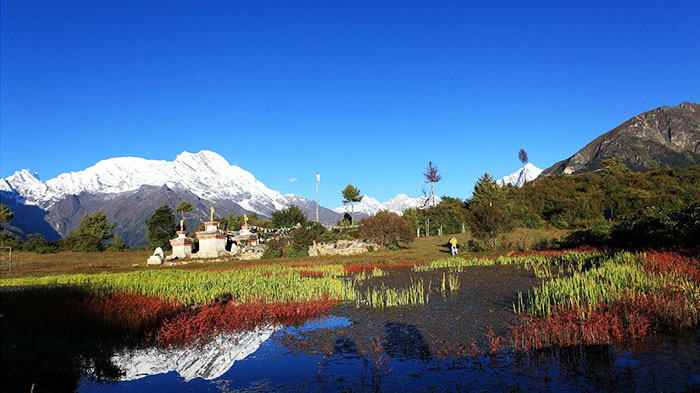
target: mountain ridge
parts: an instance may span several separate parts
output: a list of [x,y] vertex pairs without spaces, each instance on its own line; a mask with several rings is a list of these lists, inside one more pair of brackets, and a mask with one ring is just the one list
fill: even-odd
[[662,106],[635,116],[609,131],[596,138],[567,159],[558,162],[543,171],[544,175],[557,174],[572,174],[590,172],[599,169],[601,160],[618,156],[633,171],[645,171],[656,166],[686,167],[700,164],[700,104],[684,102],[676,106]]
[[[214,152],[204,150],[197,153],[182,152],[173,161],[151,160],[135,157],[119,157],[103,160],[83,170],[64,173],[44,182],[25,168],[0,180],[0,200],[14,210],[15,216],[8,228],[23,237],[31,233],[40,233],[50,242],[64,237],[80,223],[85,215],[100,210],[107,215],[126,244],[133,247],[145,244],[146,227],[144,223],[158,206],[167,205],[174,209],[182,199],[194,205],[194,211],[189,213],[184,225],[193,229],[209,217],[209,206],[214,206],[217,216],[224,217],[230,214],[256,213],[267,218],[276,210],[292,205],[298,205],[311,220],[315,220],[316,202],[294,194],[282,194],[267,187],[249,172],[229,163],[225,158]],[[344,215],[319,205],[319,221],[326,225],[333,225]],[[414,206],[411,198],[401,194],[391,200],[390,210],[396,211]]]

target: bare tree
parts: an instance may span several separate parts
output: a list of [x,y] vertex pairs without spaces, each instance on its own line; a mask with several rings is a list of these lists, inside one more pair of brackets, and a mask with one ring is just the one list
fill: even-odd
[[434,189],[434,183],[441,181],[441,176],[438,171],[438,167],[430,161],[429,161],[427,169],[423,174],[426,179],[426,183],[430,183],[431,187],[430,195],[431,194],[432,205],[435,206]]
[[524,149],[520,149],[518,155],[519,158],[522,164],[524,165],[529,161],[527,153]]
[[521,148],[519,151],[518,155],[519,159],[523,165],[522,174],[524,182],[525,180],[525,166],[528,161],[528,157],[527,152],[523,149]]

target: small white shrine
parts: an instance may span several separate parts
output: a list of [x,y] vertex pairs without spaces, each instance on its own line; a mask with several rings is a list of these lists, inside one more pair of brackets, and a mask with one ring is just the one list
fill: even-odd
[[181,220],[181,230],[176,232],[178,237],[169,241],[171,245],[173,252],[169,259],[181,259],[190,258],[192,255],[192,250],[193,240],[186,236],[186,231],[183,230],[183,224]]
[[199,250],[194,256],[201,258],[215,258],[221,256],[226,256],[230,255],[230,252],[226,250],[227,240],[227,235],[224,231],[219,229],[219,222],[213,220],[214,209],[211,207],[210,221],[204,223],[205,227],[204,231],[196,232],[196,236],[199,242]]

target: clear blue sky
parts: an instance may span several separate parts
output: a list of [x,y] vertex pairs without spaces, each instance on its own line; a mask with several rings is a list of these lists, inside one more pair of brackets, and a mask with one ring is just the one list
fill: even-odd
[[345,2],[265,1],[54,1],[4,0],[1,11],[0,177],[24,168],[39,172],[43,181],[65,171],[80,170],[108,157],[127,156],[172,160],[179,152],[210,149],[250,172],[272,189],[314,197],[315,172],[322,171],[322,205],[340,205],[340,190],[349,182],[382,201],[402,192],[413,196],[422,185],[421,173],[430,159],[437,163],[444,179],[436,185],[436,194],[463,197],[470,195],[475,180],[486,171],[499,177],[518,169],[517,150],[525,147],[533,164],[543,168],[567,157],[599,135],[637,114],[659,106],[700,101],[700,1],[513,2],[509,1],[349,1]]

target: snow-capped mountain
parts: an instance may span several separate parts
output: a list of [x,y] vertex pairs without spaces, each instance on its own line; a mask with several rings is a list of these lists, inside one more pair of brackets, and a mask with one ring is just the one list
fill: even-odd
[[174,161],[150,160],[134,157],[121,157],[104,160],[82,171],[61,174],[43,183],[27,170],[22,170],[4,179],[0,187],[3,191],[14,191],[28,202],[47,208],[69,195],[92,194],[117,194],[136,190],[145,185],[187,190],[200,198],[211,201],[224,200],[233,201],[245,210],[266,215],[287,205],[287,199],[278,192],[268,188],[250,173],[237,166],[229,164],[225,158],[214,152],[203,150],[196,154],[185,152],[177,156]]
[[[407,208],[423,208],[428,206],[432,203],[430,197],[419,197],[413,198],[403,194],[398,194],[387,202],[381,203],[375,198],[365,195],[360,202],[354,204],[354,210],[349,203],[333,209],[334,212],[342,214],[349,213],[353,210],[355,214],[369,216],[373,215],[382,210],[387,210],[401,215]],[[435,203],[438,204],[442,199],[436,196]]]
[[496,181],[500,186],[513,185],[520,187],[527,182],[531,181],[535,179],[539,176],[542,171],[543,170],[530,163],[527,163],[524,167],[513,173],[509,175],[505,176],[501,179]]
[[216,336],[210,341],[203,345],[195,345],[172,349],[162,349],[155,347],[125,351],[112,356],[112,362],[123,372],[122,380],[133,380],[152,375],[167,373],[173,371],[177,372],[186,382],[196,378],[202,378],[208,380],[218,378],[231,368],[235,362],[244,359],[258,349],[280,326],[266,325],[251,331],[235,333],[223,333]]
[[[126,244],[130,246],[138,246],[145,243],[146,227],[144,223],[159,206],[167,205],[174,209],[182,199],[189,202],[195,207],[185,220],[186,227],[193,229],[209,216],[209,207],[214,206],[216,216],[225,217],[230,214],[257,213],[268,218],[272,212],[292,204],[299,205],[309,218],[315,219],[315,202],[290,194],[285,196],[267,187],[250,173],[235,165],[231,165],[219,154],[209,151],[195,153],[183,152],[172,161],[154,160],[132,157],[121,157],[104,160],[82,171],[66,173],[44,182],[27,170],[18,171],[4,179],[0,179],[0,200],[11,207],[15,214],[11,225],[5,226],[20,235],[39,233],[51,242],[65,236],[80,223],[85,215],[100,210],[107,215]],[[328,209],[320,208],[320,221],[325,224],[334,224],[343,216]]]

